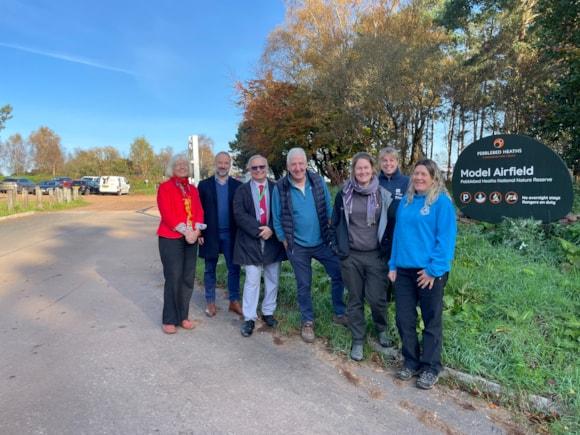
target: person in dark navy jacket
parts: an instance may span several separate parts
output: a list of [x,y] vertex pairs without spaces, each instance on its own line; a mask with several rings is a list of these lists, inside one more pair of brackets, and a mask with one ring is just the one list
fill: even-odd
[[233,214],[233,200],[236,189],[243,183],[229,176],[232,161],[230,155],[226,152],[219,152],[215,157],[215,174],[199,183],[198,188],[201,202],[205,215],[205,220],[207,227],[202,233],[202,238],[200,242],[199,256],[205,259],[205,271],[204,275],[205,295],[207,306],[205,312],[208,317],[214,317],[216,313],[216,271],[219,254],[223,253],[228,271],[228,277],[227,282],[230,302],[229,310],[239,315],[243,315],[240,300],[239,282],[240,278],[240,266],[233,262],[233,252],[237,228]]

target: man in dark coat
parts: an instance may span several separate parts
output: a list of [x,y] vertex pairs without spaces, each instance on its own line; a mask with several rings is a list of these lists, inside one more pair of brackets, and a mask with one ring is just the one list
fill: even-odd
[[205,216],[207,227],[203,232],[200,243],[199,256],[205,259],[205,266],[204,281],[207,306],[205,311],[207,316],[212,317],[216,315],[216,307],[215,303],[216,297],[216,269],[220,252],[224,255],[228,271],[229,311],[242,315],[239,292],[240,266],[233,262],[233,251],[237,229],[233,215],[233,199],[236,190],[242,183],[229,176],[229,172],[231,168],[231,156],[225,152],[219,152],[215,157],[215,175],[199,182],[198,189]]
[[267,179],[268,169],[267,159],[260,155],[254,155],[249,159],[247,167],[251,175],[251,180],[238,188],[234,197],[233,207],[237,228],[237,232],[234,251],[234,263],[245,266],[245,281],[243,293],[243,308],[244,322],[241,328],[241,334],[246,337],[252,334],[257,316],[257,308],[259,300],[261,277],[263,270],[265,291],[261,309],[263,321],[270,327],[274,327],[278,323],[273,316],[276,306],[281,261],[286,258],[284,247],[273,234],[273,229],[271,213],[271,202],[272,194],[275,184]]

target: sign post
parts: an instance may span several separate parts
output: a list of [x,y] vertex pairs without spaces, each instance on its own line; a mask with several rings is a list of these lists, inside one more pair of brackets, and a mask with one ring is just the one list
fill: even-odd
[[468,217],[494,223],[500,222],[504,217],[517,218],[531,218],[545,222],[551,222],[563,217],[571,211],[573,200],[572,178],[566,166],[559,156],[543,144],[531,138],[520,135],[493,135],[481,139],[466,147],[459,157],[455,165],[452,184],[454,200],[458,208]]
[[200,180],[200,167],[199,150],[199,146],[198,135],[192,135],[188,137],[188,146],[190,162],[190,166],[192,166],[194,175],[193,180],[193,184],[197,185]]

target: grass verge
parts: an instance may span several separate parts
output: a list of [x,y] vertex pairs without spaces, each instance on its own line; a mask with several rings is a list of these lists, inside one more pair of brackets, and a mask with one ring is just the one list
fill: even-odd
[[67,203],[58,204],[47,201],[43,201],[42,207],[37,207],[35,198],[30,198],[28,208],[21,203],[16,203],[12,212],[9,212],[6,202],[0,203],[0,217],[3,217],[33,211],[37,212],[52,211],[56,211],[79,207],[88,204],[83,198]]

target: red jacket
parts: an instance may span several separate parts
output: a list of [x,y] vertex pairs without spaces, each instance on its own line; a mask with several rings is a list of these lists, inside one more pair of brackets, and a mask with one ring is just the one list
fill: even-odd
[[[173,177],[159,185],[157,200],[158,207],[161,217],[161,219],[157,234],[162,237],[174,239],[183,237],[182,234],[174,230],[176,226],[187,221],[187,216],[183,200],[183,194],[180,188],[176,184],[178,178]],[[189,183],[188,188],[187,196],[191,198],[191,215],[192,222],[194,229],[196,223],[204,223],[204,215],[197,188]]]

